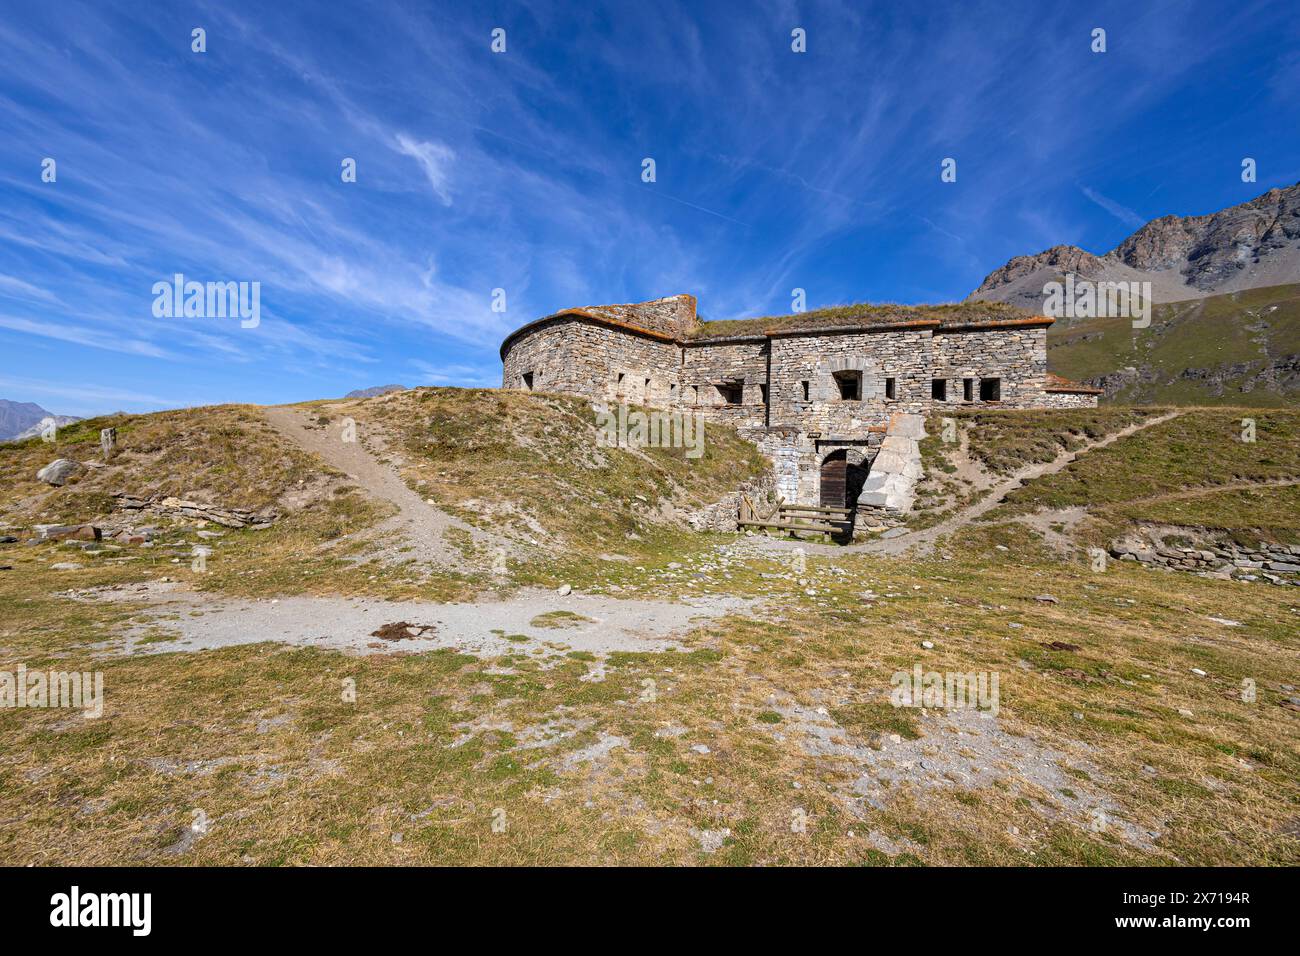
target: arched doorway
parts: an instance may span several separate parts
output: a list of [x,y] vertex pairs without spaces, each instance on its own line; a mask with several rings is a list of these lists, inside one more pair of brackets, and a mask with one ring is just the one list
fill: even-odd
[[[830,507],[841,507],[854,508],[868,474],[868,469],[850,461],[849,449],[839,449],[828,454],[822,462],[820,470],[820,505]],[[860,453],[855,451],[853,459],[860,458]]]
[[845,507],[847,488],[847,453],[844,448],[829,453],[822,462],[820,470],[820,505],[827,507]]

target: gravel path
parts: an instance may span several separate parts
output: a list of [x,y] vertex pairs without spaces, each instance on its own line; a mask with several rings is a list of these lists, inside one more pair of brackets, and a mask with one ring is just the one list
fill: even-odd
[[446,542],[445,533],[450,527],[460,529],[470,534],[477,543],[491,547],[497,544],[515,550],[515,543],[477,528],[429,503],[409,487],[394,468],[379,461],[369,447],[378,439],[364,433],[358,425],[357,441],[342,441],[344,422],[341,418],[324,427],[311,423],[311,411],[289,406],[266,406],[262,410],[271,425],[285,437],[334,468],[343,472],[369,496],[395,506],[397,513],[377,526],[372,533],[376,539],[388,538],[381,546],[381,554],[400,561],[414,560],[449,566],[463,566],[466,558]]
[[[602,596],[532,590],[474,603],[440,604],[430,602],[306,596],[256,600],[222,598],[174,585],[144,584],[88,590],[74,595],[80,600],[147,603],[144,620],[123,634],[123,642],[101,645],[101,649],[137,653],[189,652],[270,641],[297,646],[312,646],[359,654],[427,651],[446,648],[485,657],[516,653],[552,656],[580,650],[600,655],[615,651],[655,652],[682,648],[677,639],[703,622],[736,612],[753,610],[756,600],[710,596],[679,603],[618,599]],[[534,626],[531,622],[539,614],[562,610],[589,619],[561,627]],[[399,640],[385,640],[371,633],[396,621],[430,629]],[[140,641],[160,629],[177,635],[176,640]]]

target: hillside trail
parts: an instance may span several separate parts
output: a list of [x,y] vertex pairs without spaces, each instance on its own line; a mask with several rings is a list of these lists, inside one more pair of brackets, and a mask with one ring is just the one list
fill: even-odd
[[1300,479],[1280,478],[1254,481],[1237,481],[1223,484],[1190,488],[1147,497],[1128,499],[1125,504],[1149,505],[1172,501],[1188,500],[1214,493],[1229,493],[1239,491],[1251,491],[1290,487],[1300,485]]
[[1148,428],[1164,423],[1183,414],[1180,409],[1128,426],[1072,451],[1063,451],[1051,461],[1027,466],[992,486],[987,495],[937,525],[887,539],[877,539],[852,545],[838,546],[770,539],[781,551],[801,546],[809,553],[833,554],[862,553],[900,556],[910,552],[920,557],[929,554],[939,539],[967,527],[1004,501],[1007,495],[1030,481],[1057,473],[1081,457]]
[[932,527],[892,539],[872,541],[851,548],[858,550],[895,555],[910,551],[922,556],[929,553],[937,540],[965,528],[1005,501],[1007,495],[1031,481],[1058,473],[1082,456],[1089,454],[1146,429],[1161,424],[1179,416],[1182,411],[1174,411],[1128,426],[1072,451],[1063,451],[1050,461],[1027,466],[995,485],[987,495],[948,519]]
[[414,560],[440,565],[459,567],[466,565],[466,556],[446,540],[446,532],[453,528],[468,533],[476,545],[487,548],[501,547],[517,551],[518,543],[483,530],[447,513],[424,499],[408,487],[395,468],[381,462],[367,445],[368,437],[359,433],[355,441],[343,441],[344,421],[331,422],[323,428],[311,422],[310,411],[290,406],[264,406],[261,410],[270,424],[284,437],[346,475],[371,497],[394,506],[398,510],[372,530],[380,542],[380,557],[396,561]]

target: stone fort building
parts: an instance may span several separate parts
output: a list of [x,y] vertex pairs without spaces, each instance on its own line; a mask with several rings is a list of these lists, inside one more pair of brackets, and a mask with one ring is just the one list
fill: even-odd
[[683,294],[641,303],[566,309],[528,323],[507,336],[502,345],[503,388],[575,394],[609,404],[625,403],[691,414],[735,426],[774,462],[776,492],[790,502],[907,510],[920,469],[916,446],[925,412],[966,407],[1051,408],[1096,406],[1100,390],[1063,380],[1047,371],[1046,330],[1053,320],[998,303],[981,302],[939,306],[847,306],[759,319],[700,322],[694,296]]

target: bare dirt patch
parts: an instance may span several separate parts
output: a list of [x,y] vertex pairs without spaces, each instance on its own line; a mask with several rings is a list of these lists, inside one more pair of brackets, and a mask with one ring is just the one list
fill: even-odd
[[[134,654],[205,650],[267,641],[340,650],[352,654],[372,653],[376,637],[401,642],[403,650],[416,653],[447,648],[484,657],[523,653],[555,656],[578,650],[602,655],[614,651],[651,652],[682,649],[680,639],[700,622],[753,608],[754,600],[705,596],[683,602],[624,600],[573,593],[562,597],[553,592],[523,591],[504,599],[452,604],[360,598],[293,597],[265,600],[228,599],[186,589],[141,585],[70,591],[77,600],[145,603],[143,618],[103,649]],[[562,615],[568,626],[558,635],[547,615]],[[175,633],[176,640],[157,642],[158,629]]]

